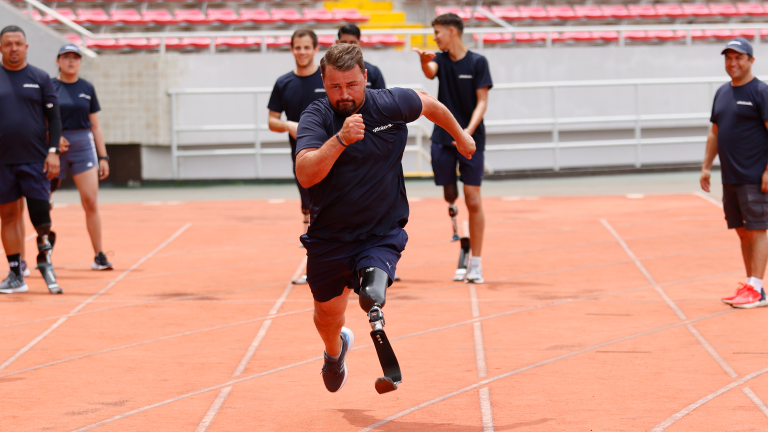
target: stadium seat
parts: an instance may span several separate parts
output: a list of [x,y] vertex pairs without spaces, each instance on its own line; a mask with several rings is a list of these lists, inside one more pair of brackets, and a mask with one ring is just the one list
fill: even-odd
[[574,12],[576,16],[580,18],[593,19],[603,19],[610,18],[600,8],[600,7],[592,5],[593,6],[575,5],[574,8]]
[[762,4],[758,3],[737,3],[737,10],[743,14],[741,15],[758,16],[764,16],[768,15],[768,12],[765,11]]
[[760,35],[761,39],[763,39],[768,38],[768,29],[761,29],[760,31]]
[[242,24],[248,20],[238,17],[235,11],[231,9],[227,8],[208,8],[207,11],[207,16],[211,21],[220,23],[225,24]]
[[564,36],[557,32],[552,32],[550,37],[551,37],[552,44],[553,43],[557,43],[566,42],[567,40]]
[[270,48],[285,48],[291,45],[291,36],[278,36],[277,38],[267,37],[267,46]]
[[686,38],[686,31],[680,31],[662,30],[660,31],[648,31],[647,33],[648,37],[659,40],[664,41],[670,41],[681,40]]
[[296,9],[287,8],[289,9],[276,9],[272,8],[270,12],[272,17],[279,21],[286,23],[293,24],[305,24],[308,20],[300,15]]
[[475,33],[473,36],[474,40],[479,40],[482,35],[483,44],[493,44],[508,43],[513,40],[513,35],[510,33],[485,33],[481,35]]
[[604,15],[616,19],[627,19],[633,17],[629,12],[625,5],[605,5],[600,7]]
[[726,17],[733,17],[742,15],[732,3],[710,3],[709,6],[710,12],[716,15]]
[[[37,20],[35,21],[40,21],[42,20],[42,16],[41,15],[37,9],[32,9],[32,19]],[[27,9],[23,9],[22,11],[21,9],[21,13],[26,16],[28,15],[28,13]]]
[[111,17],[115,24],[134,25],[145,25],[150,22],[144,19],[143,19],[140,13],[135,9],[116,9],[111,12]]
[[547,37],[547,34],[542,32],[535,32],[531,33],[515,33],[515,41],[519,43],[536,43],[546,41]]
[[104,9],[78,9],[77,14],[77,18],[79,23],[87,24],[89,23],[95,25],[110,25],[114,24],[114,20],[109,17]]
[[180,23],[179,21],[173,17],[167,9],[149,9],[142,12],[142,18],[147,21],[154,24],[161,25],[172,25]]
[[520,14],[524,19],[543,20],[548,20],[552,19],[547,13],[543,7],[539,6],[519,6],[518,10]]
[[512,21],[517,20],[521,20],[526,19],[521,16],[517,9],[513,6],[492,6],[491,10],[494,15],[503,20]]
[[624,36],[625,40],[640,41],[649,41],[655,39],[649,36],[646,31],[628,31],[624,32]]
[[86,38],[86,44],[88,48],[102,50],[121,50],[126,48],[126,46],[117,42],[116,40],[112,39],[94,39]]
[[[237,48],[250,48],[256,45],[258,45],[248,41],[243,37],[217,37],[215,40],[216,47]],[[260,45],[260,37],[257,44]]]
[[[464,14],[468,17],[474,17],[475,20],[482,21],[489,21],[489,18],[483,14],[477,11],[472,7],[464,7]],[[483,6],[482,9],[485,13],[492,14],[491,10],[487,7]]]
[[661,16],[677,19],[678,18],[685,18],[690,16],[690,14],[685,12],[680,5],[676,4],[656,4],[655,7],[657,13]]
[[547,6],[546,9],[548,16],[553,19],[566,20],[572,20],[581,19],[575,13],[571,7],[567,5],[561,5],[559,6]]
[[73,43],[78,45],[82,45],[82,40],[80,35],[75,33],[67,33],[69,34],[64,34],[64,37],[69,40]]
[[329,47],[335,44],[336,38],[336,36],[330,35],[319,35],[318,38],[318,44],[323,47]]
[[205,16],[201,10],[196,8],[194,9],[178,9],[174,11],[174,15],[180,24],[182,23],[195,24],[210,24],[214,21]]
[[342,8],[338,9],[333,9],[333,15],[338,19],[350,23],[360,23],[369,21],[371,17],[369,16],[362,15],[358,9],[352,8]]
[[330,23],[334,24],[342,21],[332,14],[332,12],[327,9],[319,9],[303,8],[303,15],[306,20],[315,22],[320,23]]
[[448,13],[452,13],[458,15],[462,20],[466,21],[470,19],[470,15],[466,14],[464,9],[460,7],[456,6],[446,7],[441,7],[439,6],[435,8],[436,16],[440,16]]
[[733,37],[743,37],[749,40],[750,40],[754,39],[756,32],[755,34],[755,29],[737,29],[730,32],[732,33],[731,37],[727,38],[728,39],[732,38]]
[[702,18],[714,17],[718,15],[718,14],[712,12],[706,4],[702,3],[695,3],[697,4],[689,3],[683,3],[682,8],[683,12],[690,16]]
[[[77,22],[77,18],[75,14],[71,9],[67,8],[56,8],[55,11],[64,17],[73,21],[73,22]],[[41,20],[41,22],[47,24],[58,23],[58,20],[50,15],[46,14]]]
[[628,7],[629,14],[633,17],[637,18],[637,17],[649,19],[660,18],[661,16],[652,5],[648,4],[644,5],[634,4]]
[[270,16],[269,12],[264,9],[240,9],[240,18],[246,21],[251,22],[258,24],[273,24],[279,21],[278,20]]
[[600,40],[607,42],[614,42],[619,41],[619,33],[615,31],[603,31],[599,32],[593,32],[594,37],[596,37]]
[[570,40],[578,42],[596,42],[600,39],[591,32],[581,31],[574,32],[563,32],[562,36],[567,40]]
[[199,49],[210,48],[210,39],[207,37],[184,37],[180,39],[174,37],[170,37],[165,40],[166,45],[166,49],[187,49],[194,48]]
[[401,46],[405,44],[405,41],[399,38],[395,35],[370,35],[368,39],[367,45],[378,46],[378,45],[385,46]]
[[126,39],[118,39],[116,43],[124,45],[127,48],[137,50],[150,50],[157,49],[160,45],[160,38],[153,38],[149,39],[143,38],[128,38]]

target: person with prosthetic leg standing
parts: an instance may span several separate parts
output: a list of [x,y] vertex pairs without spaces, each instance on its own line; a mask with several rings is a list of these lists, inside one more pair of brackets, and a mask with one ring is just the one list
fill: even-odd
[[310,191],[312,222],[307,233],[300,238],[307,251],[307,278],[314,300],[314,323],[326,347],[322,375],[326,388],[331,392],[337,392],[347,380],[346,356],[354,344],[354,334],[345,326],[345,313],[350,293],[354,290],[359,296],[359,303],[373,328],[371,334],[384,374],[375,384],[379,394],[394,390],[402,379],[398,362],[384,331],[384,318],[382,310],[386,303],[386,291],[393,281],[397,265],[408,239],[404,228],[410,216],[402,168],[402,158],[407,139],[407,124],[423,115],[449,132],[456,139],[458,151],[470,159],[475,150],[474,140],[463,130],[447,108],[427,93],[406,89],[365,90],[367,78],[362,52],[358,46],[349,43],[331,46],[321,61],[322,80],[329,98],[315,101],[304,111],[298,123],[296,169],[298,181]]
[[21,269],[21,254],[24,240],[20,227],[22,215],[22,199],[26,198],[30,218],[37,233],[38,256],[37,263],[50,292],[54,294],[63,293],[56,281],[51,263],[51,255],[55,240],[55,234],[51,229],[50,207],[49,200],[51,180],[59,174],[60,161],[58,156],[62,125],[56,91],[48,75],[43,71],[27,63],[26,54],[28,47],[23,29],[9,25],[0,31],[0,50],[3,59],[0,71],[0,218],[2,226],[0,233],[11,271],[6,279],[0,282],[0,293],[15,293],[28,291]]

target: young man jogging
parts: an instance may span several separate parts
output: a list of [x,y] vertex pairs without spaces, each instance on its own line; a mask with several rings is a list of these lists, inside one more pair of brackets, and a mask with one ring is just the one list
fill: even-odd
[[710,171],[716,156],[720,156],[723,187],[723,207],[728,228],[735,229],[740,239],[747,280],[739,284],[739,288],[734,295],[723,298],[722,301],[736,308],[754,308],[768,305],[763,287],[763,281],[768,259],[768,238],[765,233],[768,228],[768,215],[764,211],[768,204],[768,85],[753,76],[751,70],[754,60],[752,46],[745,38],[736,38],[728,43],[723,51],[726,71],[732,80],[720,87],[715,94],[711,118],[712,126],[708,136],[700,183],[703,191],[710,192]]
[[[465,202],[469,212],[469,226],[472,256],[465,282],[483,283],[481,260],[485,226],[485,219],[482,206],[481,187],[484,170],[484,157],[485,133],[483,118],[487,108],[489,90],[493,85],[490,74],[487,59],[483,56],[468,50],[462,41],[463,22],[457,15],[448,13],[437,17],[432,23],[436,42],[442,52],[436,54],[414,49],[419,55],[423,72],[428,79],[439,78],[438,100],[447,107],[465,131],[476,141],[477,151],[471,160],[464,157],[454,146],[452,137],[440,125],[435,125],[431,140],[432,165],[436,185],[443,186],[445,199],[449,204],[449,215],[454,219],[458,211],[455,202],[458,197],[456,170],[457,163],[464,188]],[[454,231],[454,241],[459,239]]]
[[[360,48],[350,43],[331,46],[322,61],[323,81],[328,97],[311,104],[301,117],[298,129],[297,178],[309,190],[312,202],[312,223],[301,239],[307,250],[307,276],[315,307],[314,322],[325,346],[325,359],[322,374],[326,388],[332,392],[338,391],[347,379],[345,359],[354,342],[354,334],[345,326],[345,312],[351,290],[359,294],[359,303],[377,334],[385,339],[381,309],[386,303],[386,289],[392,283],[398,261],[408,239],[404,228],[410,216],[401,163],[407,139],[407,124],[423,115],[446,130],[456,140],[457,150],[470,159],[475,150],[474,140],[460,126],[446,107],[428,94],[407,89],[366,90],[365,66]],[[378,387],[383,378],[376,382],[379,393],[394,390],[399,379],[389,380],[389,387]],[[377,344],[377,351],[388,379],[387,367]]]

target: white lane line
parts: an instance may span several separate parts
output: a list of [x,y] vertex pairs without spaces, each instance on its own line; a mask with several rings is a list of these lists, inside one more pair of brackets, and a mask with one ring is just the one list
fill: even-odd
[[52,325],[19,350],[12,356],[0,365],[0,371],[4,370],[43,339],[66,321],[100,296],[108,291],[123,279],[130,273],[157,253],[178,237],[193,224],[187,223],[169,238],[156,248],[118,276],[104,288],[81,303],[65,315],[60,318]]
[[495,430],[494,422],[493,418],[492,407],[490,397],[490,391],[489,387],[484,387],[479,390],[479,397],[481,409],[483,432],[494,432]]
[[[230,377],[231,378],[236,378],[242,374],[251,360],[263,340],[273,321],[273,319],[286,300],[293,288],[293,283],[289,281],[286,285],[282,294],[275,302],[268,314],[268,319],[262,322],[261,326],[246,352]],[[218,412],[225,402],[232,389],[232,386],[221,389],[219,393],[198,425],[194,432],[206,432],[215,418]],[[300,277],[305,268],[307,258],[304,257],[291,278],[291,281],[295,280]]]
[[696,191],[697,192],[693,192],[693,195],[697,196],[706,200],[707,201],[720,208],[724,207],[723,206],[722,202],[720,202],[713,198],[709,195],[702,192]]
[[768,417],[768,407],[754,392],[750,387],[746,387],[741,390],[758,408],[762,413]]
[[[650,274],[639,259],[635,255],[621,237],[609,223],[604,219],[599,220],[615,238],[648,281],[654,286],[654,290],[658,293],[675,313],[680,320],[684,321],[688,319],[683,312]],[[693,325],[685,326],[705,350],[725,372],[732,379],[737,377],[738,375],[735,371],[715,349],[700,333]]]
[[[648,335],[706,319],[733,312],[733,310],[725,310],[720,312],[654,329],[587,347],[580,350],[537,362],[478,382],[468,386],[432,399],[394,414],[359,430],[356,432],[371,432],[380,427],[390,422],[419,410],[472,390],[482,387],[499,380],[539,367],[543,366],[600,348],[614,344],[623,342]],[[767,367],[764,371],[768,371]]]
[[747,375],[707,395],[679,411],[654,427],[648,432],[659,432],[663,431],[676,422],[688,414],[702,405],[731,390],[759,376],[768,372],[768,368],[764,368]]
[[[482,322],[478,321],[473,323],[473,329],[474,343],[477,371],[478,378],[485,378],[487,375],[487,368],[482,327]],[[480,389],[479,396],[483,432],[495,432],[495,427],[493,421],[493,415],[489,389],[487,388]],[[470,294],[472,318],[480,318],[479,304],[476,286],[475,284],[468,284]]]

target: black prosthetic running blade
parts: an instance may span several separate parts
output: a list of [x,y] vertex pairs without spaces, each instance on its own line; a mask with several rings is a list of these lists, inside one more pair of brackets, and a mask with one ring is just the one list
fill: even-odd
[[392,347],[384,331],[382,330],[372,330],[371,336],[385,377],[377,379],[375,386],[378,393],[382,394],[397,389],[397,385],[402,381],[402,377],[399,364]]

